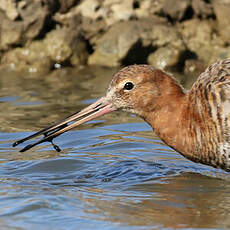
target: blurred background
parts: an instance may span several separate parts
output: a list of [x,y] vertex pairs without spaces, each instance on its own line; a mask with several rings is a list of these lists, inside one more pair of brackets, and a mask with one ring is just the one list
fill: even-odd
[[149,126],[140,119],[130,114],[115,112],[85,124],[76,129],[57,137],[54,141],[63,151],[57,153],[50,143],[44,143],[24,153],[18,151],[26,145],[12,147],[13,142],[68,116],[93,102],[104,94],[114,73],[124,66],[131,64],[147,63],[173,74],[185,88],[189,89],[201,72],[211,63],[230,56],[230,0],[47,0],[0,0],[0,170],[0,229],[35,230],[92,230],[107,230],[198,229],[230,229],[230,193],[229,174],[207,166],[194,163],[186,159],[163,143]]
[[177,70],[181,72],[202,71],[206,65],[229,56],[230,50],[229,42],[230,38],[230,0],[116,0],[0,0],[0,51],[1,67],[17,71],[22,71],[46,73],[54,69],[69,66],[78,67],[82,65],[98,65],[108,67],[114,67],[137,63],[147,63],[160,68]]

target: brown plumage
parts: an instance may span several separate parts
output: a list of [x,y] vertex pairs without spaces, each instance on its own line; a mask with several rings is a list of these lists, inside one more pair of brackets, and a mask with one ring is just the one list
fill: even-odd
[[[117,110],[127,111],[135,114],[141,117],[152,126],[154,130],[163,141],[187,158],[193,161],[230,171],[230,67],[230,58],[216,63],[207,68],[200,76],[189,91],[185,92],[175,79],[164,72],[148,65],[133,65],[124,68],[115,74],[105,96],[78,113],[72,115],[63,121],[42,130],[35,134],[13,143],[13,147],[29,139],[43,134],[44,138],[33,144],[26,147],[20,151],[25,151],[36,145],[45,141],[50,141],[57,136],[87,121],[107,113]],[[57,146],[54,147],[59,150]]]

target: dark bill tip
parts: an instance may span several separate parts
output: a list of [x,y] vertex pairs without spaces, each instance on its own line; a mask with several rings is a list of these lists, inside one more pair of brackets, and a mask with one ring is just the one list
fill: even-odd
[[35,146],[44,142],[50,142],[55,150],[59,152],[62,150],[57,146],[57,145],[53,143],[53,139],[65,132],[66,132],[78,126],[79,125],[94,119],[98,117],[111,112],[115,110],[111,104],[107,102],[106,98],[103,97],[94,103],[77,113],[72,114],[62,121],[43,129],[39,131],[20,140],[15,141],[11,146],[15,147],[20,144],[31,139],[39,136],[44,135],[45,136],[33,144],[29,144],[19,151],[24,152],[30,149]]

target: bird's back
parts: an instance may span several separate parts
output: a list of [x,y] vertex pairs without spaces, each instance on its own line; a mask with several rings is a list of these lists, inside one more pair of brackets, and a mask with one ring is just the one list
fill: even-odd
[[192,123],[191,129],[194,134],[195,142],[197,143],[195,157],[195,158],[199,156],[201,158],[197,161],[230,171],[230,59],[224,59],[226,60],[219,61],[208,67],[199,77],[192,87],[188,94],[190,111],[193,111],[193,116],[195,112],[199,121]]

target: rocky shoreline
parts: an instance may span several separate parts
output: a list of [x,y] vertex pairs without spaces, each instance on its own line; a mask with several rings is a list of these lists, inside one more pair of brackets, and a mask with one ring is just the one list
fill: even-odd
[[198,71],[208,64],[220,59],[230,57],[230,0],[99,0],[0,0],[0,51],[1,69],[25,72],[46,73],[57,68],[69,66],[98,65],[112,67],[137,63],[147,63],[163,69],[174,69],[186,72]]

